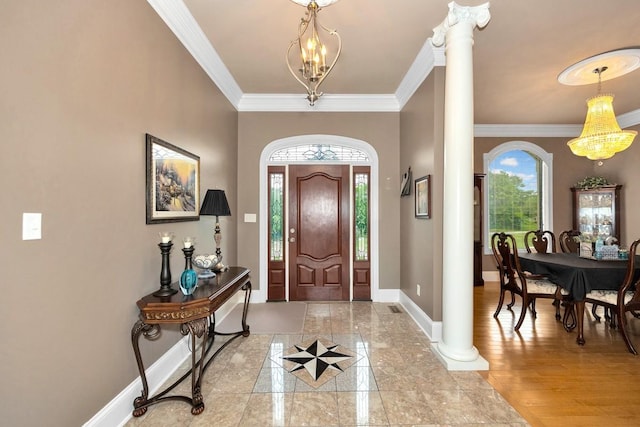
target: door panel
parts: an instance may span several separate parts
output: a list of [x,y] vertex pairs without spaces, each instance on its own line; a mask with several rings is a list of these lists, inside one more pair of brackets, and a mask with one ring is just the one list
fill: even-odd
[[349,300],[349,176],[349,165],[290,165],[289,170],[289,208],[290,292],[290,300]]
[[284,218],[284,212],[286,201],[285,174],[286,170],[284,166],[269,166],[268,171],[268,209],[267,213],[268,223],[268,278],[267,301],[286,301],[286,269],[285,265],[286,251],[287,244],[284,242],[286,238],[286,234]]

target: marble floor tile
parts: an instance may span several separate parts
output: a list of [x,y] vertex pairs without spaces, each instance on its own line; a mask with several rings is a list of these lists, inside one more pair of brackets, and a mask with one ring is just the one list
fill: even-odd
[[385,411],[390,424],[407,424],[411,425],[418,424],[438,424],[438,418],[429,405],[427,399],[424,394],[418,391],[410,390],[405,390],[401,391],[379,391]]
[[293,393],[264,393],[260,394],[252,394],[250,397],[243,415],[238,425],[242,427],[250,427],[265,426],[282,427],[290,425],[290,419],[292,411],[293,397]]
[[[254,334],[236,339],[221,351],[205,372],[201,383],[206,410],[195,417],[188,402],[170,401],[151,406],[146,414],[127,423],[127,427],[186,426],[254,427],[271,426],[301,427],[362,426],[481,426],[485,427],[526,426],[526,421],[476,372],[449,372],[431,351],[431,342],[399,304],[360,302],[342,303],[308,303],[302,334]],[[169,394],[190,395],[191,381],[189,377]],[[328,358],[304,352],[313,341],[319,342]],[[190,358],[170,376],[171,383],[188,371],[191,363]],[[225,344],[228,338],[217,336],[212,351]],[[326,363],[324,371],[316,378],[318,363]],[[390,306],[399,308],[399,314],[391,311]],[[324,372],[332,373],[323,379]]]
[[340,392],[337,394],[338,400],[339,420],[341,426],[388,426],[388,421],[381,398],[379,393],[375,391],[359,391],[357,392]]
[[324,427],[339,426],[339,414],[337,393],[323,392],[305,392],[294,394],[290,423],[293,426],[320,426]]

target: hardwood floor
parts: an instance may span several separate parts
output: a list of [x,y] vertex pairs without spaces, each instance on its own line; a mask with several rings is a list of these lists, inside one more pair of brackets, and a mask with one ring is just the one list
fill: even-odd
[[[595,321],[590,312],[585,318],[585,346],[576,345],[576,332],[567,333],[554,317],[555,309],[548,300],[538,300],[536,306],[538,315],[535,320],[529,312],[519,332],[512,330],[521,310],[521,300],[517,297],[513,311],[506,310],[506,301],[497,319],[492,318],[498,299],[498,282],[485,282],[484,286],[474,288],[474,344],[482,356],[489,361],[490,370],[481,373],[494,388],[533,426],[640,426],[640,357],[629,353],[618,330],[610,329],[608,323]],[[640,346],[640,320],[629,318],[631,336]]]

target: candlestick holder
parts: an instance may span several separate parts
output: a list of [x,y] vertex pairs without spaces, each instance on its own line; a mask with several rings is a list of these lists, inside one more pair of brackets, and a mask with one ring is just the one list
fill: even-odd
[[161,252],[162,258],[162,264],[160,276],[160,283],[161,285],[159,290],[153,293],[154,296],[161,297],[165,297],[170,296],[178,292],[171,287],[170,255],[171,250],[173,245],[171,241],[167,242],[162,242],[158,244]]

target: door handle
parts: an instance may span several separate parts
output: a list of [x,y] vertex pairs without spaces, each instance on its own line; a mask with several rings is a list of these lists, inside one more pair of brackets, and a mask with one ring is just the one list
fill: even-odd
[[295,237],[290,237],[289,240],[289,242],[294,243],[296,241]]

